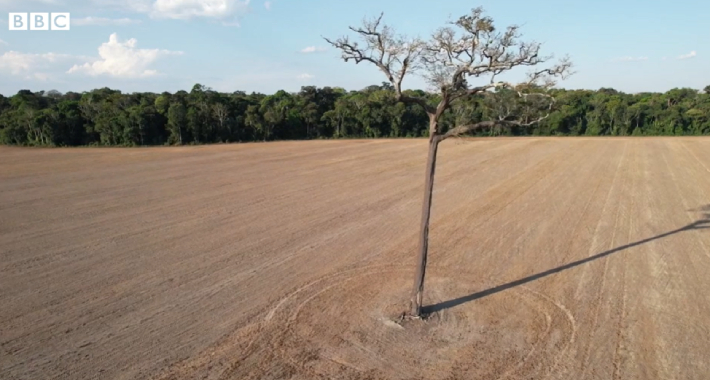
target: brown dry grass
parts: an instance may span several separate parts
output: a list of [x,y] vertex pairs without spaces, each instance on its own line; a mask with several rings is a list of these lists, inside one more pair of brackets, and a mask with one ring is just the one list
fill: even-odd
[[710,373],[710,229],[702,208],[710,203],[710,138],[505,138],[443,143],[436,179],[425,302],[433,314],[426,322],[409,322],[402,328],[388,320],[404,307],[413,275],[426,146],[424,140],[292,142],[185,148],[125,149],[0,149],[0,379],[58,378],[269,379],[353,378],[430,379],[539,379],[650,378],[705,379]]

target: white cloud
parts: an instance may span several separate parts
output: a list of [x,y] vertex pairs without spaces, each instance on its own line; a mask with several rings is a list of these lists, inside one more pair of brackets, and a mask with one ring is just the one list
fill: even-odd
[[9,45],[7,42],[1,39],[0,40],[0,45]]
[[272,2],[270,1],[265,1],[264,3],[264,7],[268,10],[270,10],[272,6]]
[[93,9],[128,11],[143,13],[150,13],[151,7],[153,0],[90,0]]
[[679,56],[677,59],[687,59],[696,57],[697,53],[694,50],[690,52],[690,53]]
[[155,18],[160,18],[181,19],[185,20],[202,17],[223,20],[233,18],[247,11],[250,0],[156,0],[148,7],[142,6],[138,3],[134,4],[134,9],[141,11],[148,9],[151,16]]
[[128,18],[113,19],[100,17],[86,17],[84,18],[72,19],[71,22],[73,25],[82,26],[95,25],[100,26],[115,25],[119,26],[123,25],[138,24],[142,21]]
[[50,66],[55,63],[69,59],[76,58],[70,55],[51,53],[39,54],[25,53],[14,51],[9,51],[0,56],[0,72],[8,72],[14,75],[19,75],[23,74],[28,75],[35,75],[34,71],[40,68],[45,68]]
[[297,76],[297,79],[306,81],[311,79],[315,77],[314,76],[310,74],[306,73],[304,73]]
[[648,60],[648,57],[644,56],[635,57],[627,56],[625,57],[621,57],[612,59],[613,62],[621,62],[640,61],[644,61]]
[[168,19],[189,20],[199,18],[211,19],[221,21],[223,25],[238,26],[238,19],[242,16],[250,11],[250,6],[251,0],[87,0],[92,3],[94,7],[104,10],[112,9],[117,11],[141,13],[155,19]]
[[150,65],[160,58],[165,56],[182,54],[182,52],[176,52],[160,49],[137,49],[137,39],[130,39],[124,42],[119,42],[116,32],[109,37],[109,41],[101,45],[98,49],[100,58],[92,62],[88,62],[81,65],[75,65],[68,70],[67,73],[84,73],[91,76],[106,75],[117,77],[129,78],[138,77],[146,77],[156,75],[157,71],[148,68]]
[[45,73],[37,72],[32,75],[33,78],[37,80],[45,82],[49,80],[50,76],[50,75]]
[[300,51],[302,53],[310,53],[323,52],[327,50],[325,47],[322,47],[310,46],[305,48]]

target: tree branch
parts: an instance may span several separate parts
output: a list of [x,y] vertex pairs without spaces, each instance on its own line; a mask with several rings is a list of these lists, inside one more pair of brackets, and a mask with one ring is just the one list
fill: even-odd
[[[497,84],[497,76],[520,67],[529,67],[542,64],[550,60],[553,56],[540,56],[541,43],[521,41],[521,34],[517,25],[508,26],[503,32],[496,31],[491,18],[484,15],[483,9],[479,7],[472,10],[470,14],[461,17],[436,31],[423,51],[422,62],[428,74],[428,80],[433,87],[447,91],[452,101],[493,88],[501,87],[501,85],[489,86],[483,90],[476,88],[469,90],[467,79],[487,77],[489,85]],[[571,65],[568,59],[564,59],[560,63],[550,68],[530,73],[526,85],[539,85],[542,80],[546,89],[554,85],[553,78],[569,76]],[[506,84],[507,87],[516,88],[518,85]]]
[[[545,115],[535,118],[531,121],[509,120],[508,118],[515,113],[514,103],[503,100],[501,106],[501,114],[494,120],[483,121],[475,123],[462,125],[451,129],[442,136],[442,140],[446,139],[450,137],[455,137],[479,130],[489,128],[493,128],[498,126],[503,127],[527,127],[538,123],[548,118],[552,112],[555,104],[555,100],[551,95],[543,93],[522,93],[518,92],[514,95],[520,99],[525,100],[536,97],[544,98],[549,100]],[[498,95],[495,93],[485,92],[491,96]],[[525,115],[526,119],[530,115]]]
[[[328,43],[340,50],[345,61],[354,60],[356,64],[365,61],[373,64],[381,70],[394,87],[397,101],[410,104],[419,104],[427,113],[434,129],[441,117],[455,101],[480,94],[491,95],[493,90],[511,90],[524,100],[532,92],[543,92],[553,87],[557,78],[564,79],[571,74],[572,63],[565,57],[557,64],[528,73],[527,81],[516,84],[496,80],[498,76],[520,67],[538,66],[550,60],[553,56],[540,56],[541,43],[522,41],[518,25],[512,25],[501,31],[497,31],[491,18],[484,15],[483,9],[479,7],[434,32],[428,41],[424,42],[417,38],[409,39],[396,35],[390,27],[382,23],[383,14],[372,20],[364,19],[361,27],[349,27],[357,35],[362,45],[350,41],[348,36],[333,40],[324,38]],[[435,107],[424,98],[404,95],[402,83],[405,76],[422,70],[430,83],[441,95],[441,102]],[[470,86],[469,79],[487,80],[482,84]],[[517,108],[509,106],[507,114],[514,114]]]
[[516,127],[514,126],[522,127],[531,126],[549,117],[549,114],[529,122],[514,121],[506,120],[495,120],[483,121],[476,123],[456,127],[446,132],[441,139],[442,141],[448,138],[461,136],[478,130],[496,127],[496,126],[509,127]]
[[354,60],[356,64],[365,61],[373,64],[380,69],[394,87],[397,101],[409,104],[418,104],[429,114],[435,113],[435,109],[427,103],[425,99],[404,95],[402,88],[402,82],[407,74],[419,68],[420,56],[424,43],[418,39],[408,39],[395,35],[394,30],[381,22],[384,14],[380,14],[380,16],[373,20],[364,19],[362,27],[349,27],[350,30],[356,33],[364,43],[362,47],[356,42],[351,42],[347,36],[333,40],[323,37],[329,44],[341,51],[341,56],[344,61]]

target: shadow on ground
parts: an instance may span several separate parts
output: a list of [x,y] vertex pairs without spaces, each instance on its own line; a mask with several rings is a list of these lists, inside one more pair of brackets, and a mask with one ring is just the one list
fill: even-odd
[[696,209],[688,210],[690,212],[697,212],[702,213],[701,218],[683,227],[641,240],[614,248],[584,259],[576,261],[504,284],[488,289],[461,297],[431,305],[423,308],[423,314],[431,314],[491,295],[546,277],[613,254],[627,249],[685,231],[706,229],[710,228],[710,204]]

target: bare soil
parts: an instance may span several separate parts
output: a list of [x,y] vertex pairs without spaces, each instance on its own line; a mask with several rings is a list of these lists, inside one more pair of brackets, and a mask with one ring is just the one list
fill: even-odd
[[422,321],[392,321],[406,306],[414,272],[427,143],[421,140],[317,141],[174,148],[124,149],[0,149],[0,379],[317,379],[708,379],[710,373],[710,228],[710,157],[710,138],[502,138],[447,141],[441,146],[435,188],[425,300],[429,317]]

